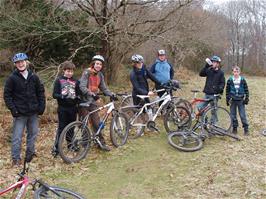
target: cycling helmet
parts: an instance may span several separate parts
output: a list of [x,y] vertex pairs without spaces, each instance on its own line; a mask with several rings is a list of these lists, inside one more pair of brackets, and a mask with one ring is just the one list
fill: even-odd
[[144,62],[144,58],[140,55],[138,54],[134,54],[134,56],[133,54],[131,58],[132,62]]
[[13,64],[14,63],[20,61],[29,59],[28,58],[28,56],[24,53],[18,53],[14,55],[12,59]]
[[105,60],[103,56],[99,55],[95,55],[94,57],[93,55],[92,61],[98,60],[102,62],[105,62]]
[[221,58],[215,55],[213,57],[212,55],[211,61],[218,62],[220,63],[221,62]]
[[165,50],[161,49],[162,50],[158,50],[158,55],[166,55],[166,54]]

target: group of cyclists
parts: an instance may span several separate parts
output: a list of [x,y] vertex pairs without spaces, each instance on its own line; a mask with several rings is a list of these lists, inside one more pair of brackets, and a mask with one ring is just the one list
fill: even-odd
[[[26,126],[27,137],[26,161],[30,161],[35,154],[35,143],[38,132],[38,115],[42,115],[45,109],[45,92],[44,87],[38,76],[27,68],[29,64],[28,57],[25,53],[16,53],[12,60],[16,68],[6,80],[4,91],[4,100],[13,117],[12,144],[11,151],[12,165],[17,166],[21,164],[21,145],[23,133]],[[102,55],[95,55],[88,67],[83,73],[79,81],[73,77],[75,66],[71,61],[66,61],[61,64],[63,72],[56,80],[54,84],[53,97],[58,101],[58,126],[52,151],[54,157],[58,156],[58,142],[60,135],[65,127],[70,123],[76,120],[78,112],[80,116],[97,109],[100,98],[98,94],[100,90],[105,95],[116,99],[116,95],[107,88],[102,71],[106,61]],[[158,57],[151,67],[147,68],[144,63],[144,57],[138,54],[132,55],[131,59],[133,68],[130,74],[130,81],[132,85],[132,95],[134,105],[139,105],[141,102],[137,95],[146,95],[151,96],[155,93],[150,91],[147,79],[151,79],[155,84],[155,89],[160,89],[174,77],[174,70],[172,66],[168,61],[166,55],[166,51],[161,49],[157,51]],[[240,68],[236,66],[233,69],[233,75],[228,79],[226,89],[226,99],[227,105],[230,105],[231,116],[233,123],[233,132],[236,133],[238,125],[236,114],[236,110],[238,107],[245,134],[248,135],[248,124],[245,112],[245,106],[248,102],[249,98],[246,80],[240,74]],[[206,79],[204,90],[205,98],[212,98],[214,94],[223,93],[225,85],[225,80],[224,73],[221,69],[221,58],[217,56],[213,56],[206,59],[206,64],[198,74]],[[92,130],[96,132],[100,124],[100,118],[97,111],[91,116]],[[87,102],[89,106],[78,111],[77,104],[80,99]],[[103,146],[101,149],[108,151],[111,149],[105,144],[104,135],[99,135]],[[207,105],[202,103],[198,108],[202,108]],[[161,91],[157,94],[161,96],[165,93]],[[150,102],[147,97],[145,102]]]

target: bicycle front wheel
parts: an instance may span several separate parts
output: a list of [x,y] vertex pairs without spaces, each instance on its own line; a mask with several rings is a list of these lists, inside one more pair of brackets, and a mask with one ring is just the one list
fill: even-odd
[[208,132],[218,135],[224,135],[230,133],[231,133],[232,121],[229,113],[225,108],[221,107],[212,107],[205,111],[202,118],[202,123],[203,123]]
[[203,142],[200,137],[196,135],[191,132],[187,131],[181,131],[179,132],[173,132],[168,135],[168,143],[173,147],[179,150],[186,152],[193,152],[199,150],[203,147]]
[[164,117],[164,125],[167,132],[169,133],[173,132],[178,131],[181,129],[188,128],[191,126],[191,115],[189,111],[185,108],[181,106],[174,106],[174,107],[168,110]]
[[144,113],[143,113],[138,116],[136,115],[139,113],[139,109],[134,107],[126,107],[121,109],[123,113],[125,113],[128,120],[129,127],[129,131],[128,136],[130,139],[135,139],[143,135],[145,128],[145,123],[146,119]]
[[84,199],[82,196],[72,191],[67,189],[54,186],[49,187],[41,186],[41,187],[37,189],[34,193],[34,199]]
[[117,147],[124,145],[127,141],[128,136],[129,128],[128,120],[125,114],[123,113],[119,113],[119,112],[115,114],[114,115],[111,122],[110,130],[110,134],[111,140],[114,146]]
[[88,127],[81,122],[79,121],[75,121],[66,126],[62,132],[59,139],[58,150],[59,148],[59,154],[63,160],[67,163],[72,163],[77,162],[84,158],[87,154],[90,148],[91,142],[91,135],[89,130]]
[[133,99],[132,95],[129,95],[127,96],[123,99],[121,103],[121,107],[130,106],[134,105],[133,104]]

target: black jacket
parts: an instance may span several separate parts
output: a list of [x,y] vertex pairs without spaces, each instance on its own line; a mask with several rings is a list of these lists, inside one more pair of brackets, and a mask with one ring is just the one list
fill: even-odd
[[15,70],[7,79],[5,83],[4,92],[4,100],[6,105],[11,112],[13,116],[29,116],[34,114],[38,114],[40,115],[44,113],[45,107],[45,92],[44,87],[40,80],[38,76],[30,71],[29,71],[27,79],[26,79],[20,74],[18,70]]
[[202,77],[206,77],[206,79],[205,86],[203,91],[204,93],[209,95],[218,94],[222,94],[225,86],[225,80],[224,73],[221,69],[215,70],[207,64],[206,64],[204,68],[200,71],[199,75]]
[[147,78],[149,78],[153,81],[158,84],[160,84],[160,83],[153,75],[149,70],[147,70],[145,65],[143,65],[141,69],[138,69],[134,67],[130,74],[130,80],[132,84],[133,88],[132,93],[133,96],[140,95],[147,95],[149,91],[149,87],[148,83]]
[[76,79],[72,78],[68,78],[63,76],[59,76],[61,77],[57,78],[54,84],[53,97],[53,98],[57,99],[58,103],[59,106],[68,107],[73,107],[77,105],[78,101],[77,95],[78,97],[80,94],[79,86],[79,82]]

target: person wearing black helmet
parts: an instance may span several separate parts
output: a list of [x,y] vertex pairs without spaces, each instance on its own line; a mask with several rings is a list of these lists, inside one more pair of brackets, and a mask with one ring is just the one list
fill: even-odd
[[[81,115],[86,115],[88,111],[92,111],[98,108],[97,102],[98,104],[100,99],[97,94],[101,90],[106,96],[115,97],[115,94],[110,91],[106,86],[103,73],[101,71],[105,61],[104,57],[100,55],[96,55],[92,58],[92,62],[90,64],[89,68],[84,71],[81,78],[80,79],[80,83],[79,87],[81,91],[82,99],[91,105],[88,108],[81,110]],[[97,112],[96,112],[92,114],[92,125],[95,133],[98,129],[100,124],[100,118]],[[105,144],[105,141],[103,135],[100,135],[100,140],[103,146],[102,149],[110,152],[110,148]]]
[[44,87],[40,80],[38,76],[28,69],[28,56],[24,53],[18,53],[13,56],[12,62],[15,64],[16,69],[12,73],[7,79],[5,83],[4,90],[4,100],[6,105],[11,112],[13,118],[12,141],[11,153],[12,157],[12,166],[16,166],[20,165],[21,161],[21,146],[24,129],[26,127],[27,131],[26,152],[26,161],[30,161],[35,154],[35,143],[38,132],[38,115],[42,115],[45,109],[45,92]]
[[[222,94],[225,86],[225,79],[224,72],[220,69],[221,65],[221,58],[218,56],[215,55],[211,57],[211,59],[208,58],[207,57],[205,66],[202,68],[199,74],[202,77],[206,77],[205,85],[204,88],[203,92],[205,93],[205,98],[208,99],[213,98],[214,96],[214,94]],[[208,103],[202,102],[204,103],[199,104],[198,108],[199,110],[207,106]]]

